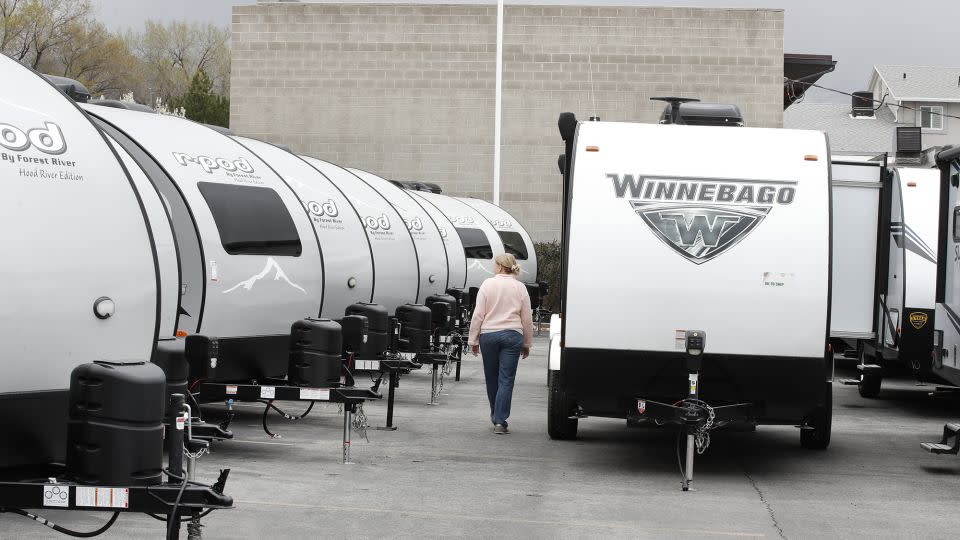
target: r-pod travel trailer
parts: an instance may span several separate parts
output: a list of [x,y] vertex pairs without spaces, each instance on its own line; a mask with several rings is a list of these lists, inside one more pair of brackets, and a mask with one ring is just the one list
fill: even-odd
[[[0,201],[0,229],[5,245],[0,294],[4,308],[0,323],[0,421],[5,433],[0,439],[0,505],[6,513],[23,515],[67,535],[90,536],[104,532],[115,522],[120,510],[166,516],[169,536],[180,528],[182,514],[192,514],[198,527],[200,511],[231,507],[233,500],[223,494],[224,472],[215,487],[187,481],[182,466],[184,431],[175,429],[178,407],[164,430],[165,381],[162,369],[149,363],[162,331],[161,268],[171,269],[161,252],[170,252],[171,230],[152,227],[147,214],[163,210],[157,192],[141,191],[142,172],[133,168],[80,109],[48,80],[0,54],[0,72],[7,84],[0,91],[0,174],[6,191]],[[114,514],[99,531],[78,534],[26,511],[52,507],[58,510],[107,511]],[[164,442],[171,451],[166,469],[163,463]]]
[[793,130],[576,121],[571,113],[561,114],[559,128],[565,144],[563,237],[562,328],[552,339],[549,361],[548,432],[555,439],[575,438],[579,417],[594,416],[625,418],[637,423],[679,423],[688,435],[688,476],[692,462],[692,444],[717,426],[733,421],[801,426],[801,444],[808,448],[825,448],[830,444],[833,359],[828,347],[831,255],[829,153],[824,133]]

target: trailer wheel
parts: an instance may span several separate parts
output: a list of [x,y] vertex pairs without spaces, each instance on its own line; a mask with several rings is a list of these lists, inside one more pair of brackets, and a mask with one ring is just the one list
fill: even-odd
[[556,370],[550,370],[548,376],[548,433],[551,439],[560,440],[571,440],[576,438],[578,425],[578,420],[569,418],[572,412],[573,408],[560,384],[560,372]]
[[800,431],[801,446],[806,449],[819,450],[824,450],[829,446],[832,428],[832,384],[828,382],[826,385],[826,397],[824,406],[815,410],[807,420],[806,424],[808,428]]

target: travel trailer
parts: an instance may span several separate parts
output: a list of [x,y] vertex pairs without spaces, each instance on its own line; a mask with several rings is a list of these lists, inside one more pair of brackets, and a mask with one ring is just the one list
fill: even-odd
[[344,193],[358,213],[369,241],[374,270],[374,284],[372,301],[385,307],[392,317],[397,307],[410,302],[416,302],[420,296],[420,274],[417,251],[410,233],[405,226],[401,216],[389,201],[351,172],[331,163],[302,155],[305,161],[320,172]]
[[0,316],[0,359],[0,420],[6,433],[0,440],[0,461],[6,467],[63,460],[66,448],[67,398],[71,369],[94,360],[116,361],[149,360],[160,329],[159,274],[155,240],[163,241],[162,231],[153,231],[145,213],[158,207],[157,194],[140,196],[131,173],[102,134],[75,105],[48,81],[8,57],[0,55],[0,69],[8,83],[2,89],[4,105],[0,142],[0,169],[8,195],[0,198],[0,223],[5,245],[0,295],[5,308]]
[[487,219],[496,231],[504,247],[505,252],[514,255],[521,269],[519,279],[525,283],[530,284],[537,283],[538,270],[537,266],[536,253],[532,238],[519,222],[504,209],[487,201],[474,198],[457,198],[462,202],[473,208]]
[[[443,294],[448,287],[449,275],[448,254],[438,226],[434,220],[419,201],[411,196],[409,192],[378,176],[358,169],[347,169],[376,191],[393,206],[400,215],[413,240],[416,250],[420,276],[418,302],[423,303],[428,296],[435,294]],[[461,257],[457,252],[454,257]]]
[[565,112],[558,123],[565,144],[564,171],[562,318],[553,333],[549,361],[548,433],[553,439],[575,439],[579,419],[591,416],[624,418],[635,424],[679,424],[688,437],[687,475],[691,475],[693,445],[702,450],[710,429],[730,423],[798,425],[802,447],[822,450],[829,445],[831,431],[833,358],[829,346],[831,282],[830,149],[823,133],[796,130],[579,121]]
[[452,224],[462,244],[467,266],[466,288],[479,287],[483,280],[495,274],[493,257],[497,254],[504,253],[505,249],[499,236],[485,216],[462,201],[444,195],[421,191],[409,191],[411,195],[432,204],[442,212]]
[[858,383],[860,394],[865,397],[875,397],[879,394],[884,371],[900,367],[910,371],[922,382],[943,382],[930,371],[933,330],[939,196],[939,174],[937,169],[887,166],[886,159],[860,160],[836,156],[832,162],[834,254],[831,336],[839,351],[857,356],[860,373]]
[[215,371],[202,373],[209,380],[242,380],[286,376],[291,324],[306,317],[319,315],[322,303],[323,267],[316,233],[302,204],[287,184],[266,163],[240,143],[202,125],[175,117],[83,104],[87,112],[139,163],[167,204],[180,256],[180,306],[176,332],[181,335],[204,334],[219,339],[220,359]]
[[337,320],[343,316],[346,308],[357,302],[372,302],[377,277],[370,242],[359,214],[345,193],[333,182],[302,158],[276,146],[254,139],[235,136],[235,139],[271,166],[291,188],[308,213],[320,244],[324,277],[322,301],[320,316]]
[[936,157],[940,173],[940,203],[938,244],[940,248],[938,256],[935,297],[936,299],[934,325],[932,373],[946,381],[953,386],[960,386],[960,302],[960,251],[960,147],[952,147],[942,150]]

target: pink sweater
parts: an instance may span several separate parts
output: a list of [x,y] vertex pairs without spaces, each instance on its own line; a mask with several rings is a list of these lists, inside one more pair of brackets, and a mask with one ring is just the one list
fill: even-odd
[[479,289],[469,331],[469,345],[478,345],[481,331],[492,331],[510,329],[522,330],[525,348],[530,348],[532,340],[532,315],[530,298],[525,285],[511,275],[499,274],[494,277],[486,279]]

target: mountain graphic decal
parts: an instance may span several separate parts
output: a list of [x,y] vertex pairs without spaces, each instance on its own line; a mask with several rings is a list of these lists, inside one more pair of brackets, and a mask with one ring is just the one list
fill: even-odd
[[274,258],[268,257],[264,269],[252,277],[242,281],[229,289],[223,291],[224,295],[240,288],[244,290],[251,290],[257,282],[267,277],[272,271],[276,271],[272,280],[277,281],[282,280],[292,287],[306,294],[306,290],[294,283],[290,280],[278,263]]

